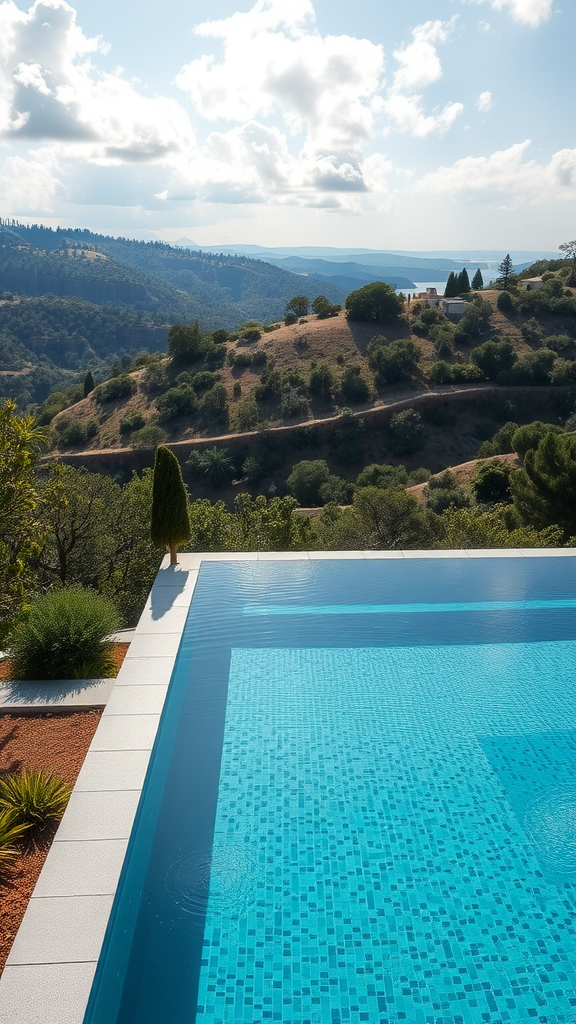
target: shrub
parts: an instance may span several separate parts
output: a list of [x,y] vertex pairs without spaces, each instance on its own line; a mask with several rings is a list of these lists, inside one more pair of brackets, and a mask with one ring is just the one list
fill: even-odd
[[412,407],[392,416],[390,427],[390,447],[395,454],[411,454],[423,448],[425,443],[424,429],[421,417]]
[[25,770],[16,774],[12,774],[0,780],[0,808],[13,811],[17,822],[22,825],[43,829],[50,823],[60,820],[66,807],[72,787],[63,779],[54,774],[43,771],[31,771]]
[[166,440],[167,435],[165,430],[156,424],[150,424],[136,431],[132,434],[130,441],[131,446],[138,449],[154,449]]
[[153,475],[152,504],[150,526],[150,539],[156,547],[163,546],[170,551],[170,565],[177,565],[177,547],[190,539],[191,532],[188,509],[188,497],[177,457],[168,447],[160,445],[156,450]]
[[472,484],[472,488],[477,502],[484,504],[507,503],[511,502],[510,476],[513,470],[509,463],[498,461],[485,464],[480,467]]
[[501,371],[509,370],[517,359],[511,342],[506,339],[500,340],[490,340],[474,348],[471,353],[471,358],[474,364],[479,367],[488,379],[494,380]]
[[557,386],[568,385],[576,383],[576,361],[567,359],[557,358],[554,362],[551,370],[549,376],[550,383]]
[[168,379],[166,371],[166,367],[164,363],[156,362],[148,365],[142,377],[141,384],[144,391],[148,394],[160,393],[166,389],[168,385]]
[[519,360],[510,368],[499,373],[497,377],[497,383],[505,385],[533,385],[546,384],[550,382],[550,375],[556,354],[546,349],[540,349],[539,351],[531,353]]
[[291,418],[307,411],[307,400],[295,386],[288,386],[282,393],[280,408],[281,416]]
[[520,330],[523,340],[528,344],[538,344],[542,338],[542,330],[538,322],[535,318],[531,318],[531,319],[522,324]]
[[119,427],[120,433],[130,433],[141,428],[145,425],[145,420],[143,416],[140,412],[135,411],[120,420],[120,424]]
[[497,298],[497,308],[502,312],[515,312],[516,304],[513,297],[509,291],[501,291]]
[[252,355],[252,366],[262,366],[266,364],[267,360],[267,353],[262,349],[257,349]]
[[469,500],[459,486],[452,488],[437,488],[432,490],[427,496],[426,501],[427,507],[437,514],[440,515],[450,508],[464,508],[469,506]]
[[5,809],[0,810],[0,868],[4,867],[11,863],[18,853],[18,842],[29,828],[27,823],[18,822],[17,816],[12,809]]
[[448,356],[453,352],[456,333],[455,325],[448,323],[440,323],[433,326],[430,331],[430,338],[440,356]]
[[331,474],[325,482],[319,487],[319,493],[320,499],[323,504],[334,503],[342,505],[349,504],[352,498],[355,489],[353,484],[341,477]]
[[225,363],[227,349],[225,344],[217,344],[209,347],[206,353],[205,362],[207,368],[211,371],[221,368]]
[[369,386],[361,375],[360,367],[353,365],[345,368],[340,385],[340,389],[343,397],[346,401],[357,403],[366,402],[369,397]]
[[254,391],[254,396],[257,401],[265,401],[274,398],[278,398],[282,392],[282,379],[279,372],[271,369],[266,369],[261,378]]
[[113,377],[96,387],[93,392],[96,402],[101,403],[128,397],[136,391],[136,382],[127,374],[123,374]]
[[228,406],[226,388],[222,383],[218,383],[206,392],[200,402],[200,413],[205,420],[215,422],[227,422]]
[[174,419],[186,415],[191,415],[198,409],[198,402],[194,388],[190,385],[181,385],[177,387],[171,388],[157,399],[156,404],[161,419],[166,420]]
[[292,312],[290,312],[285,315],[284,322],[286,326],[290,326],[295,324],[298,322],[298,318],[296,314]]
[[261,327],[248,327],[240,332],[240,338],[247,342],[255,342],[259,340],[262,335],[262,331]]
[[484,441],[480,446],[477,455],[478,459],[500,454],[510,453],[514,450],[512,442],[512,438],[519,426],[517,422],[508,421],[496,431],[491,440]]
[[544,343],[545,347],[553,351],[558,352],[573,346],[575,342],[567,333],[561,333],[563,334],[551,335],[545,338]]
[[316,506],[322,503],[320,492],[321,486],[329,481],[330,473],[326,460],[304,460],[295,464],[287,480],[287,487],[301,505],[308,507]]
[[10,638],[10,651],[15,679],[53,679],[82,678],[83,665],[90,662],[91,674],[111,675],[110,656],[113,644],[104,639],[118,628],[119,618],[115,606],[108,598],[79,586],[73,586],[52,591],[36,599],[33,603],[26,619],[17,624]]
[[356,480],[356,485],[358,488],[371,487],[377,487],[382,489],[397,488],[403,488],[407,485],[408,475],[404,466],[396,466],[389,464],[370,464],[361,471]]
[[312,395],[318,397],[327,402],[331,400],[332,396],[332,390],[334,382],[333,375],[327,364],[321,364],[311,370],[309,382],[309,390]]
[[213,343],[216,345],[224,345],[228,339],[228,331],[224,329],[216,329],[211,335]]
[[409,377],[415,372],[420,354],[419,346],[411,340],[399,340],[383,344],[377,339],[373,339],[368,346],[369,365],[378,375],[382,383],[386,384],[398,382]]
[[258,423],[259,417],[259,412],[257,404],[253,397],[246,397],[238,402],[233,411],[232,418],[232,426],[234,430],[240,432],[250,430]]

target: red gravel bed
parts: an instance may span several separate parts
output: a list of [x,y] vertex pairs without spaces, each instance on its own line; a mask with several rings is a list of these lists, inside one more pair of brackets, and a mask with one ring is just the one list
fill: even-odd
[[[101,712],[93,710],[74,714],[44,714],[36,716],[0,715],[0,775],[26,769],[54,771],[73,785],[76,779],[99,721]],[[56,829],[45,830],[40,844],[23,851],[10,867],[4,868],[0,874],[0,972],[3,967],[43,864]]]

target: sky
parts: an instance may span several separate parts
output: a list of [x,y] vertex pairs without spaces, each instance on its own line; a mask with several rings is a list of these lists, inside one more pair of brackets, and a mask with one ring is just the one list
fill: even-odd
[[0,0],[0,216],[58,226],[80,226],[110,234],[172,242],[187,238],[200,245],[333,246],[399,250],[498,249],[553,250],[576,235],[576,125],[572,69],[576,22],[575,0],[307,0],[211,0],[210,5],[191,0],[41,0],[32,3]]

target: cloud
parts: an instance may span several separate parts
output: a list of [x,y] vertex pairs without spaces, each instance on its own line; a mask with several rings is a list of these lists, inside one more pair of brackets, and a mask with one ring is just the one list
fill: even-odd
[[456,23],[456,16],[448,22],[444,23],[438,20],[427,22],[415,27],[412,31],[412,42],[398,50],[394,51],[394,56],[401,66],[394,76],[393,88],[398,91],[406,90],[410,91],[427,86],[439,80],[442,75],[442,68],[435,44],[446,42],[450,35]]
[[402,133],[408,132],[421,139],[433,133],[441,135],[446,133],[464,108],[461,103],[449,101],[442,110],[437,109],[431,114],[426,115],[421,94],[414,91],[431,85],[442,77],[442,68],[436,45],[449,39],[457,20],[455,15],[449,22],[429,21],[412,29],[412,42],[394,52],[394,57],[400,66],[394,75],[389,95],[383,102],[383,109],[398,131]]
[[249,12],[235,14],[222,21],[205,22],[195,30],[200,35],[221,40],[224,50],[223,59],[218,62],[212,54],[206,54],[182,68],[176,79],[177,83],[189,96],[197,111],[208,120],[220,119],[238,122],[280,114],[290,133],[305,132],[307,151],[348,154],[359,151],[374,136],[375,110],[372,102],[379,92],[384,65],[382,47],[367,40],[346,36],[321,36],[313,26],[314,10],[309,0],[297,0],[289,5],[282,0],[259,0]]
[[504,10],[509,12],[513,20],[520,24],[526,25],[530,27],[537,27],[542,23],[548,20],[552,12],[553,0],[477,0],[477,2],[488,2],[494,10],[500,11]]
[[515,209],[527,202],[534,204],[560,199],[576,200],[576,149],[564,149],[554,153],[547,164],[543,165],[534,160],[525,159],[531,140],[526,140],[505,150],[495,152],[488,157],[464,157],[448,167],[440,167],[437,171],[427,174],[414,184],[413,190],[420,193],[445,195],[475,203],[481,203]]
[[84,152],[86,157],[113,161],[154,160],[184,145],[193,145],[193,134],[188,117],[177,101],[163,97],[150,99],[140,94],[120,73],[101,73],[93,63],[90,55],[106,53],[107,48],[100,37],[86,38],[76,21],[76,11],[63,0],[37,0],[25,13],[10,0],[5,0],[0,7],[0,132],[10,139],[41,140],[50,139],[69,144],[91,142],[92,150]]
[[0,208],[14,215],[46,215],[54,212],[56,199],[63,194],[63,174],[57,156],[50,146],[31,152],[28,159],[17,156],[9,156],[4,162],[0,176]]
[[478,110],[482,113],[488,112],[492,107],[492,93],[489,91],[485,91],[480,94],[476,105]]

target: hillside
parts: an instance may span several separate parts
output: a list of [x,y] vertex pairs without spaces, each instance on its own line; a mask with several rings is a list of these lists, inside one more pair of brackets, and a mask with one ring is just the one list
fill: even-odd
[[[254,341],[236,334],[211,349],[209,369],[201,360],[190,366],[172,367],[168,359],[142,362],[129,373],[129,394],[105,402],[95,393],[52,418],[53,450],[68,458],[75,451],[93,452],[102,465],[148,465],[154,445],[162,440],[182,444],[181,456],[215,445],[228,448],[234,464],[232,477],[246,480],[245,461],[254,448],[270,443],[276,454],[258,455],[257,486],[282,488],[293,464],[300,459],[326,459],[332,472],[350,481],[369,462],[401,462],[414,469],[423,465],[433,472],[473,459],[481,443],[494,435],[504,422],[528,423],[537,418],[553,423],[564,422],[574,407],[576,392],[576,301],[573,290],[548,284],[546,293],[519,293],[514,298],[515,308],[502,312],[496,290],[472,297],[464,317],[456,323],[414,304],[403,317],[378,329],[376,324],[351,322],[343,313],[323,320],[309,315],[293,325],[277,324],[255,332]],[[391,415],[411,406],[420,412],[423,437],[411,450],[400,450],[391,437]],[[212,482],[195,481],[195,493],[212,493]],[[339,416],[347,406],[354,411],[351,420]],[[561,282],[562,267],[549,280]],[[408,351],[414,362],[397,359]],[[491,339],[496,347],[484,348]]]
[[[288,298],[302,291],[301,277],[267,263],[241,256],[194,252],[157,242],[142,242],[99,235],[82,229],[52,229],[41,226],[0,225],[0,287],[3,291],[31,297],[47,295],[73,297],[97,304],[111,303],[154,314],[167,323],[200,321],[204,329],[233,328],[248,319],[273,319],[282,315]],[[342,302],[347,291],[339,285],[310,276],[305,285],[315,294],[326,294],[331,302]]]

